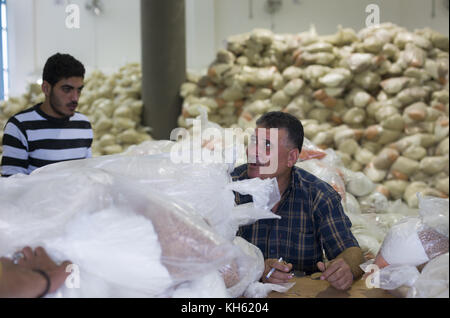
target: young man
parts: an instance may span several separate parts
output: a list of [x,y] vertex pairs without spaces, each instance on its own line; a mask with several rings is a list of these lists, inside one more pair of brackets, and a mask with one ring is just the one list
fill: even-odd
[[84,66],[70,55],[57,53],[48,59],[44,68],[42,90],[45,95],[45,101],[15,115],[8,121],[4,129],[3,146],[3,155],[1,163],[1,175],[5,177],[20,173],[27,174],[40,167],[57,162],[91,157],[91,147],[93,136],[91,125],[87,117],[75,111],[77,107],[83,84],[85,72]]
[[[357,241],[350,231],[351,223],[342,208],[340,195],[328,184],[302,169],[295,166],[302,148],[304,136],[302,124],[294,116],[280,112],[271,112],[262,116],[257,122],[257,128],[247,151],[249,163],[236,168],[232,174],[233,180],[241,180],[249,178],[277,178],[281,199],[279,203],[271,210],[282,219],[265,219],[239,229],[239,235],[260,248],[265,258],[265,270],[262,278],[263,282],[278,283],[288,282],[292,277],[291,270],[299,270],[310,274],[320,270],[322,274],[321,279],[325,279],[337,289],[345,290],[351,287],[353,280],[363,275],[359,265],[365,261]],[[251,202],[251,196],[236,194],[237,205]],[[323,249],[330,263],[323,264]],[[272,267],[276,269],[269,279],[265,278]],[[286,263],[277,262],[281,256]]]

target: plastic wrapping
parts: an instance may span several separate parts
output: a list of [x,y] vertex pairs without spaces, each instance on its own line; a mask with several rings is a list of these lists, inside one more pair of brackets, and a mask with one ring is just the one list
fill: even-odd
[[366,196],[362,197],[359,198],[360,208],[361,206],[361,211],[364,213],[386,213],[386,212],[388,208],[388,201],[386,197],[382,194],[379,192],[372,192],[372,193]]
[[380,270],[380,288],[387,290],[394,290],[404,286],[409,287],[413,286],[420,275],[419,272],[415,266],[401,265],[390,265]]
[[258,282],[264,271],[264,258],[261,251],[255,246],[240,237],[236,237],[233,242],[245,256],[240,258],[235,266],[238,269],[233,269],[232,266],[227,266],[221,269],[222,276],[236,276],[236,283],[228,287],[228,292],[231,297],[237,297],[242,295],[245,293],[252,283]]
[[[244,292],[247,283],[242,283],[245,276],[255,279],[260,270],[249,265],[263,261],[262,255],[250,256],[233,242],[238,226],[265,217],[277,217],[269,211],[279,199],[278,185],[274,180],[253,179],[251,183],[232,182],[226,164],[174,164],[166,153],[158,155],[146,156],[111,156],[61,163],[45,167],[28,176],[18,176],[0,180],[0,255],[10,255],[23,246],[43,246],[56,261],[69,259],[80,267],[82,288],[74,290],[63,287],[56,296],[71,297],[158,297],[185,295],[183,291],[191,290],[191,296],[202,296],[201,287],[212,283],[205,276],[213,280],[222,268],[224,286],[231,287],[241,284],[240,293]],[[239,191],[240,187],[255,197],[254,204],[241,207],[235,207],[233,190]],[[222,297],[223,291],[218,284],[216,289],[211,291],[208,296]],[[230,269],[227,274],[224,268]]]
[[315,159],[299,162],[295,165],[309,172],[324,181],[331,185],[339,194],[345,203],[346,197],[345,184],[341,174],[337,167],[329,164],[325,161]]
[[424,223],[436,230],[438,232],[448,237],[449,233],[449,199],[444,199],[432,197],[425,197],[419,196],[419,213],[422,218]]
[[389,231],[385,238],[379,254],[376,260],[376,264],[381,268],[387,266],[383,261],[390,265],[408,265],[417,266],[427,262],[430,260],[426,252],[419,236],[420,229],[422,225],[420,219],[414,218],[406,218],[393,226]]
[[365,196],[371,193],[375,188],[374,184],[366,175],[361,172],[353,172],[346,169],[345,172],[347,176],[348,183],[346,181],[347,191],[358,197]]
[[304,142],[302,147],[302,151],[301,151],[299,160],[302,161],[313,159],[320,159],[324,158],[327,154],[321,149],[316,146],[311,142],[308,139],[304,138]]
[[404,265],[419,266],[442,254],[447,253],[449,249],[448,232],[448,199],[428,198],[423,198],[419,197],[421,218],[417,218],[409,217],[404,219],[392,226],[385,238],[379,254],[377,256],[375,264],[382,268],[391,265]]
[[385,234],[383,230],[379,228],[370,216],[366,214],[362,214],[348,213],[351,211],[346,211],[346,213],[352,223],[352,227],[351,230],[358,242],[363,252],[365,253],[369,252],[374,255],[378,253]]
[[430,261],[424,268],[415,283],[409,291],[407,295],[408,298],[449,298],[449,254],[445,253]]

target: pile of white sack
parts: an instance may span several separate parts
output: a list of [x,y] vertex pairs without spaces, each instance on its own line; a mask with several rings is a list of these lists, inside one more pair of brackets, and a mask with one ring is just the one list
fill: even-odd
[[[97,69],[85,77],[85,86],[80,97],[78,111],[82,113],[88,117],[93,127],[94,135],[92,150],[94,156],[114,154],[123,152],[131,145],[135,145],[147,140],[151,140],[150,128],[141,125],[141,117],[143,105],[141,98],[141,90],[142,74],[140,64],[128,64],[108,76]],[[19,97],[11,97],[6,101],[0,102],[0,141],[3,136],[3,129],[8,119],[17,113],[44,101],[45,97],[39,84],[31,83],[28,87],[27,92]],[[0,144],[0,156],[3,150]]]
[[321,149],[334,148],[346,168],[356,172],[361,171],[378,185],[378,191],[391,200],[401,199],[411,207],[417,208],[416,192],[437,197],[448,197],[449,191],[448,167],[449,163],[449,97],[448,84],[449,38],[428,28],[411,32],[389,22],[376,27],[369,27],[357,32],[352,29],[340,28],[335,35],[319,36],[313,28],[307,32],[296,34],[274,34],[270,30],[258,29],[251,32],[230,37],[226,49],[219,50],[216,59],[210,66],[206,75],[189,75],[187,82],[182,85],[180,93],[184,100],[179,122],[179,127],[189,127],[189,118],[196,118],[203,110],[207,112],[210,120],[226,127],[254,128],[256,119],[268,111],[282,111],[292,114],[303,121],[305,129],[305,136]]

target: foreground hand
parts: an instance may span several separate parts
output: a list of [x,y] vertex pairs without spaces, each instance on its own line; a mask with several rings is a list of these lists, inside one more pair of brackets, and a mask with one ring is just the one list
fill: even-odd
[[351,271],[350,266],[346,263],[344,259],[340,258],[325,264],[322,262],[318,262],[317,266],[322,273],[321,280],[326,280],[334,287],[339,290],[346,290],[350,288],[353,282],[353,275]]
[[[274,284],[287,283],[294,277],[292,273],[290,273],[292,269],[292,265],[284,262],[280,262],[276,259],[265,259],[265,267],[264,272],[261,280],[265,283],[270,283]],[[268,280],[266,277],[272,268],[275,268],[275,270],[272,274]]]
[[66,272],[66,267],[71,264],[69,261],[64,261],[61,265],[57,265],[48,255],[45,250],[41,247],[37,247],[34,251],[29,247],[24,247],[21,251],[25,256],[18,261],[18,266],[20,266],[31,270],[34,269],[38,269],[46,272],[50,279],[51,283],[49,293],[55,292],[64,282],[70,273]]

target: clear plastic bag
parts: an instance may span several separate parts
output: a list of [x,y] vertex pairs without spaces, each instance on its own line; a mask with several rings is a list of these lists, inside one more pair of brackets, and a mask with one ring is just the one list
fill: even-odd
[[309,172],[330,185],[338,192],[344,202],[346,201],[346,195],[345,184],[341,173],[339,169],[335,166],[331,165],[326,161],[314,159],[310,159],[302,162],[299,162],[295,165]]
[[448,237],[449,233],[449,200],[440,198],[432,197],[424,197],[418,193],[419,207],[419,213],[422,218],[424,223],[433,228],[438,232]]
[[392,226],[385,238],[379,254],[376,259],[376,264],[381,267],[389,265],[404,265],[419,266],[442,254],[447,253],[449,249],[448,230],[448,199],[430,198],[423,198],[419,196],[420,207],[419,211],[421,218],[407,217]]
[[387,290],[393,290],[397,289],[401,287],[412,287],[420,275],[420,274],[415,266],[403,265],[390,265],[380,270],[379,276],[380,278],[380,288]]
[[310,141],[306,138],[304,138],[304,140],[301,153],[300,154],[299,160],[302,161],[313,159],[321,159],[325,157],[327,155],[325,151],[316,146]]
[[409,291],[407,295],[408,298],[449,298],[449,254],[445,253],[430,261],[424,268],[415,283]]

